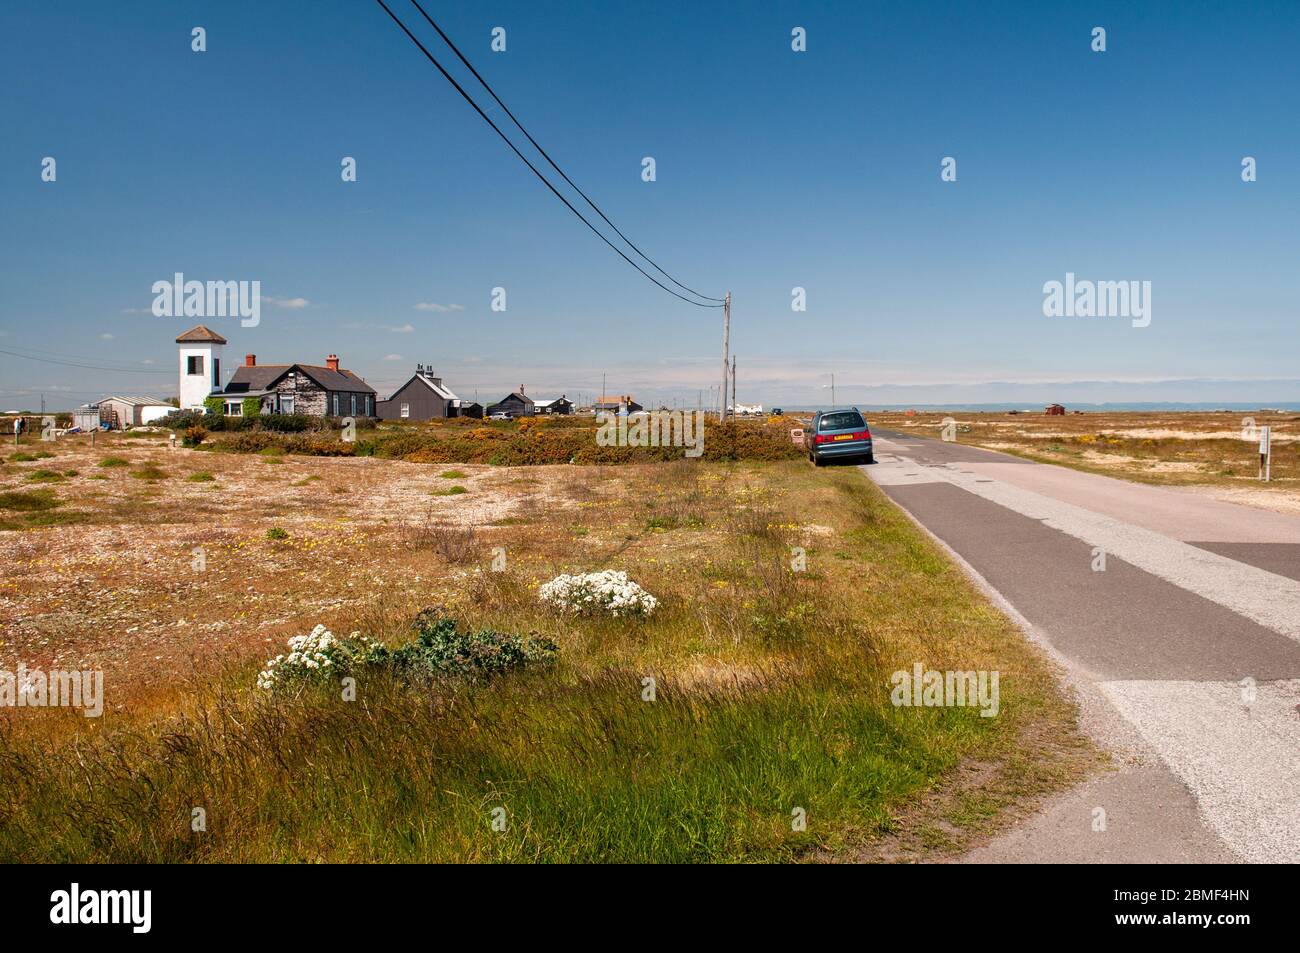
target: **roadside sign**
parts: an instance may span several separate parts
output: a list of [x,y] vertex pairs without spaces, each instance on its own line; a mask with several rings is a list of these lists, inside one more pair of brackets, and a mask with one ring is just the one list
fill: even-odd
[[1260,464],[1260,480],[1266,482],[1271,480],[1271,427],[1264,426],[1259,428],[1260,440],[1259,444]]

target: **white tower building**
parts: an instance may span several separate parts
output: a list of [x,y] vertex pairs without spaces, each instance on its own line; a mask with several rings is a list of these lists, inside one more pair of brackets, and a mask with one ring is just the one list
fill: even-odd
[[221,386],[220,366],[223,346],[227,343],[226,339],[203,325],[199,325],[181,334],[176,340],[179,348],[179,400],[181,409],[204,409],[204,400]]

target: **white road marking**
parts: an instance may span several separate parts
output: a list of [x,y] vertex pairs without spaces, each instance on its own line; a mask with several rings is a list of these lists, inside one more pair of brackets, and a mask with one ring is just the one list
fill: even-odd
[[[1249,862],[1300,862],[1300,679],[1296,679],[1245,687],[1235,682],[1116,680],[1095,683],[1105,699],[1191,791],[1203,820],[1236,855]],[[1018,487],[1002,481],[986,482],[994,466],[977,465],[978,479],[951,466],[920,467],[906,456],[882,454],[868,473],[883,486],[947,482],[1095,546],[1158,577],[1204,597],[1293,639],[1300,639],[1300,582],[1219,556],[1156,532],[1026,489],[1022,484],[1038,480],[1065,482],[1059,473],[1042,477],[1016,472]],[[1248,687],[1254,687],[1255,697],[1247,701]]]
[[1253,704],[1243,702],[1243,687],[1236,683],[1171,681],[1116,681],[1100,683],[1103,692],[1127,720],[1133,724],[1191,790],[1206,821],[1233,851],[1249,862],[1300,863],[1300,712],[1300,680],[1258,684]]
[[927,467],[922,477],[910,478],[904,472],[916,463],[900,456],[898,464],[890,461],[867,469],[874,480],[883,485],[902,485],[945,481],[1067,534],[1151,574],[1212,601],[1293,640],[1300,641],[1300,582],[1190,545],[1157,532],[1134,525],[1000,481],[985,482],[948,467]]

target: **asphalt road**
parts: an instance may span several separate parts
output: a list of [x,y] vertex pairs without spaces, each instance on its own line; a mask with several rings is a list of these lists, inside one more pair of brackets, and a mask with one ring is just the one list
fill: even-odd
[[892,499],[955,554],[971,574],[1062,665],[1081,702],[1083,725],[1116,754],[1120,769],[1052,800],[1043,811],[967,858],[983,862],[1133,862],[1300,861],[1300,518],[1217,501],[1176,489],[1141,485],[1033,462],[978,448],[876,429],[876,465],[864,469]]

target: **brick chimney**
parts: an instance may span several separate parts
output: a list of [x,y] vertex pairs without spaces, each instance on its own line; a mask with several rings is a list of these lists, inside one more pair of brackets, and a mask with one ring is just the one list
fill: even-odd
[[253,354],[246,354],[245,362],[245,366],[250,367],[256,366],[256,356]]
[[339,357],[335,354],[330,354],[326,360],[326,365],[330,370],[338,372],[339,367]]

